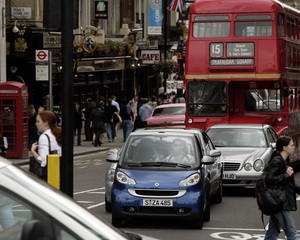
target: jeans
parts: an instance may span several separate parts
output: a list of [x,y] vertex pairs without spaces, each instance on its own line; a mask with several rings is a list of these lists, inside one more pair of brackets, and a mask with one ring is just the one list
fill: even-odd
[[109,141],[114,140],[114,139],[116,135],[115,127],[115,123],[113,122],[109,122],[111,123],[107,123],[106,128],[107,132],[107,136]]
[[123,133],[123,137],[125,142],[126,140],[129,135],[131,131],[131,127],[132,121],[130,120],[124,120],[122,121]]
[[279,237],[278,227],[280,231],[281,227],[283,229],[288,240],[298,240],[298,234],[295,226],[294,221],[289,211],[282,211],[272,215],[272,218],[270,215],[269,223],[269,227],[266,234],[264,239],[267,240],[275,240]]

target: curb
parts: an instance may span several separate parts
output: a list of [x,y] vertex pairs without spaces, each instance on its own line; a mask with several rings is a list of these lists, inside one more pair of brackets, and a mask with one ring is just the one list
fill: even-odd
[[[104,147],[102,148],[101,148],[93,150],[86,151],[74,153],[73,154],[74,158],[76,156],[80,156],[82,155],[95,153],[100,152],[106,151],[112,148],[107,147]],[[24,158],[26,159],[7,159],[10,161],[15,165],[16,165],[20,166],[29,164],[29,158]]]

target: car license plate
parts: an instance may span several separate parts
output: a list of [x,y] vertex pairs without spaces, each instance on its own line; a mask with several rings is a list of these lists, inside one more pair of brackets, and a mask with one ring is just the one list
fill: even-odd
[[154,206],[172,207],[173,205],[173,200],[169,199],[141,199],[140,202],[140,206],[153,206],[156,207]]
[[225,173],[224,171],[223,175],[223,179],[236,179],[236,174],[232,173]]

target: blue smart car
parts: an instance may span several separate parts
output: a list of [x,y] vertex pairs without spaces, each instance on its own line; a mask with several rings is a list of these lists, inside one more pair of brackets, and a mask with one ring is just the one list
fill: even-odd
[[111,191],[112,223],[115,226],[120,227],[123,219],[149,217],[160,218],[176,218],[191,221],[193,226],[202,229],[204,220],[208,221],[210,218],[210,200],[212,199],[217,202],[222,202],[222,168],[220,160],[219,162],[220,151],[216,150],[213,144],[204,131],[197,129],[143,129],[131,133],[120,153],[113,149],[108,151],[107,156],[107,161],[112,162],[117,162]]

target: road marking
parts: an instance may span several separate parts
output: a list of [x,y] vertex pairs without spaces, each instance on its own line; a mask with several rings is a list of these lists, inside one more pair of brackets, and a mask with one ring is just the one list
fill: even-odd
[[[75,159],[89,156],[93,156],[96,154],[94,153],[88,153],[86,154],[75,156],[72,158]],[[105,154],[108,152],[106,151],[102,151],[97,154]]]
[[105,192],[89,192],[89,194],[105,194]]
[[105,202],[103,202],[101,203],[87,207],[87,209],[91,209],[105,204]]
[[92,201],[76,201],[79,203],[95,203]]
[[239,228],[221,228],[207,227],[203,227],[203,229],[208,230],[219,230],[234,231],[266,231],[263,229],[255,229]]
[[[234,231],[263,231],[265,232],[266,230],[262,228],[263,229],[256,229],[240,228],[221,228],[207,227],[203,227],[204,230],[219,230]],[[300,230],[297,230],[297,232],[300,232]]]
[[92,189],[79,192],[73,193],[75,195],[85,193],[92,192],[93,191],[105,189],[105,187],[101,187],[103,188]]

